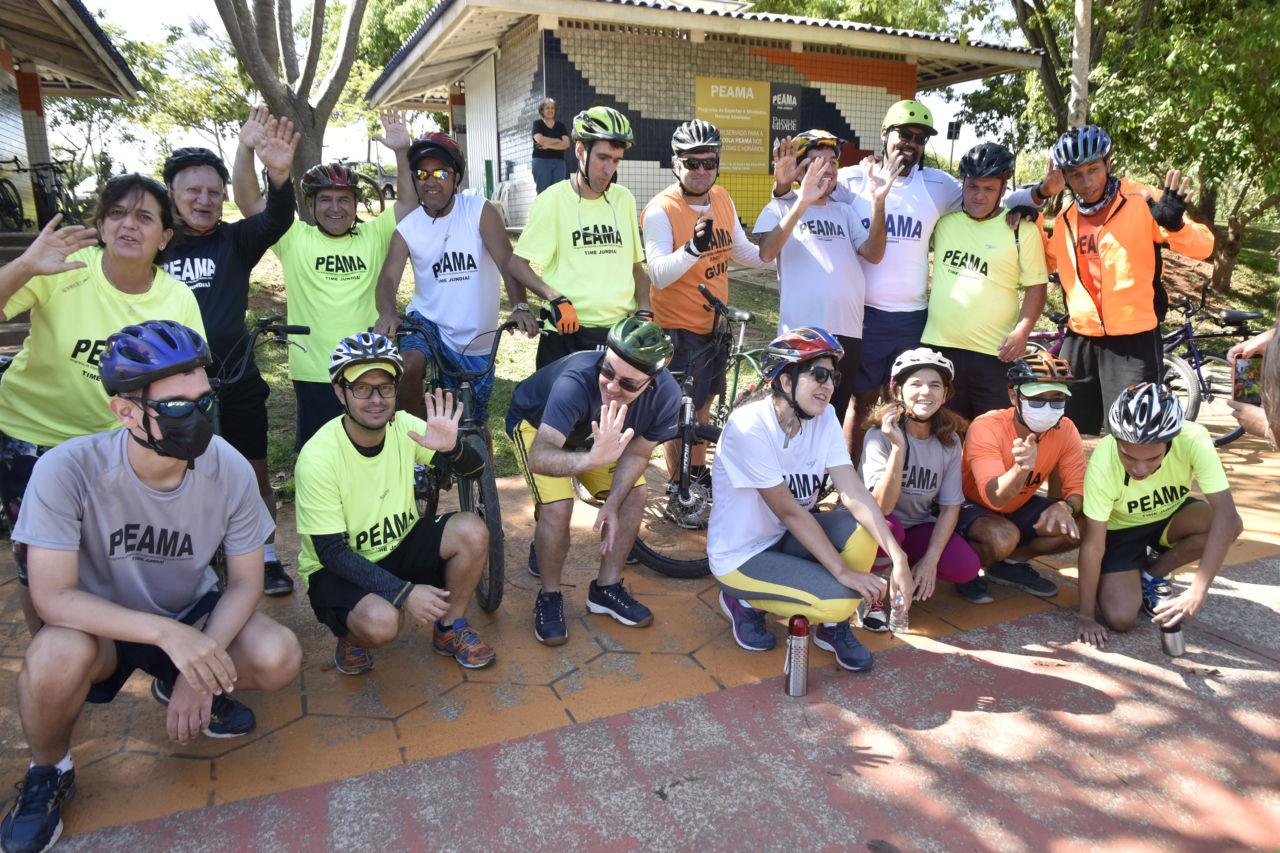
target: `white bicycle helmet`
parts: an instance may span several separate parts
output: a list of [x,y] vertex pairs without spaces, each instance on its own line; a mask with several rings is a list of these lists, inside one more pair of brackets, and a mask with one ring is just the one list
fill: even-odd
[[1173,393],[1163,386],[1153,383],[1140,383],[1127,387],[1114,402],[1109,412],[1108,427],[1112,436],[1119,440],[1135,444],[1155,444],[1171,442],[1180,432],[1184,421],[1184,413],[1181,403]]
[[403,372],[403,360],[395,344],[385,336],[370,332],[363,332],[342,338],[331,354],[329,366],[329,373],[332,383],[339,383],[346,368],[354,365],[374,363],[390,363],[394,368],[395,379],[399,380]]
[[955,369],[952,361],[940,353],[927,347],[919,347],[902,352],[891,365],[890,377],[892,386],[900,386],[911,373],[920,368],[931,367],[939,371],[942,375],[944,382],[949,385],[954,381]]

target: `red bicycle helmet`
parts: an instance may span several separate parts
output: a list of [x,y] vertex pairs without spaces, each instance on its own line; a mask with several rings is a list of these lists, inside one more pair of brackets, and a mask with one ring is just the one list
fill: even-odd
[[449,164],[460,178],[465,172],[466,164],[465,156],[455,140],[446,133],[432,132],[423,135],[413,142],[408,153],[408,159],[410,166],[416,169],[419,161],[427,156]]
[[341,163],[317,164],[306,171],[302,179],[302,186],[304,197],[311,197],[321,190],[326,189],[350,189],[359,197],[360,189],[355,171]]
[[832,358],[838,362],[843,355],[843,349],[835,337],[821,327],[801,327],[789,331],[777,337],[767,348],[762,361],[762,373],[766,379],[774,379],[789,365],[802,363],[826,356]]

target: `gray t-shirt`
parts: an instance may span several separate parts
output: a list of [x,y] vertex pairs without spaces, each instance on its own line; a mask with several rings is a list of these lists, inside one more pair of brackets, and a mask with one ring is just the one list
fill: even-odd
[[254,472],[248,461],[221,438],[216,436],[173,492],[159,492],[142,483],[127,459],[128,432],[122,429],[68,440],[42,456],[34,468],[12,539],[51,550],[79,551],[79,587],[131,610],[179,618],[217,583],[209,564],[220,544],[229,557],[249,553],[262,546],[275,527],[260,496]]
[[[946,447],[933,436],[922,440],[907,435],[907,450],[904,462],[900,495],[892,514],[907,527],[936,521],[934,503],[942,506],[964,504],[961,466],[962,446],[957,437],[952,447]],[[892,445],[886,435],[877,428],[868,431],[864,440],[861,473],[868,488],[873,488],[883,477]]]

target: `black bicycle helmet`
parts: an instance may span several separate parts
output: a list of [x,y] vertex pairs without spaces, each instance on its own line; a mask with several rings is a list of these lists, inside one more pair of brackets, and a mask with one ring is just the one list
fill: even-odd
[[200,166],[208,166],[214,168],[225,185],[231,180],[227,167],[219,156],[211,150],[203,147],[184,147],[175,150],[166,158],[162,172],[163,180],[166,185],[172,184],[174,177],[180,172],[188,168]]
[[110,336],[106,343],[106,351],[100,360],[99,368],[100,380],[109,396],[143,388],[163,378],[207,366],[211,363],[210,353],[205,341],[196,331],[172,320],[148,320],[135,325],[127,326]]
[[668,365],[674,352],[673,344],[661,327],[654,321],[631,315],[616,322],[609,331],[606,342],[606,346],[631,366],[651,376],[655,375]]
[[1106,131],[1096,125],[1087,125],[1070,129],[1062,134],[1051,149],[1051,156],[1056,166],[1060,168],[1077,167],[1107,157],[1112,150],[1112,139]]
[[1154,444],[1171,442],[1181,431],[1184,420],[1184,411],[1176,395],[1163,386],[1155,383],[1140,383],[1127,387],[1111,406],[1108,417],[1109,432],[1116,439],[1135,444]]
[[408,151],[408,161],[411,167],[416,169],[419,161],[427,156],[450,165],[460,179],[464,175],[466,166],[465,156],[455,140],[447,134],[435,132],[425,134],[413,142]]
[[309,198],[321,190],[328,189],[351,189],[359,198],[360,188],[356,172],[342,163],[332,163],[330,164],[318,164],[307,170],[301,181],[304,197]]
[[671,146],[673,154],[678,155],[690,152],[709,149],[719,152],[721,148],[721,136],[717,127],[709,122],[698,119],[685,122],[676,128],[671,140]]
[[998,144],[989,142],[979,144],[970,149],[959,162],[958,171],[961,178],[999,178],[1007,181],[1013,174],[1015,163],[1014,156],[1004,147]]
[[385,336],[371,332],[362,332],[342,338],[331,354],[329,365],[329,374],[333,384],[341,383],[345,369],[355,365],[375,363],[389,363],[394,369],[394,378],[399,381],[404,369],[403,360],[395,344]]

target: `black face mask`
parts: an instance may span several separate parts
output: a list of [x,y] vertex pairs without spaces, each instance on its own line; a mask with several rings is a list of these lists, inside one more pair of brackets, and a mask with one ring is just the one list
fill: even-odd
[[209,415],[196,408],[186,415],[179,417],[156,415],[155,420],[160,429],[161,439],[151,438],[150,423],[152,416],[144,409],[143,426],[148,438],[144,439],[130,433],[135,441],[162,456],[192,462],[206,451],[214,434],[212,421]]

